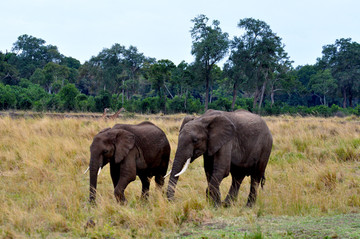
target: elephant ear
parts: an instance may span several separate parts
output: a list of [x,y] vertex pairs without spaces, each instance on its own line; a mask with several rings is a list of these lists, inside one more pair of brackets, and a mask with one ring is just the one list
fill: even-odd
[[181,131],[185,124],[189,122],[190,121],[194,120],[196,118],[193,116],[186,116],[183,121],[180,128],[179,133]]
[[217,116],[213,116],[208,118],[208,155],[211,156],[215,154],[222,146],[232,139],[233,136],[235,132],[235,127],[233,123],[225,116],[221,115]]
[[115,154],[114,152],[115,158],[115,163],[119,163],[127,156],[129,152],[135,145],[135,135],[128,131],[120,129],[117,133],[114,141],[115,149]]

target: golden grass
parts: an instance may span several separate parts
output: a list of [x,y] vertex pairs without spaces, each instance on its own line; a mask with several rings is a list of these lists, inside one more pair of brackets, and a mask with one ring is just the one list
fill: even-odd
[[[163,116],[158,115],[152,116],[141,115],[133,119],[118,119],[114,121],[103,121],[90,119],[52,119],[47,117],[34,119],[12,119],[8,117],[0,118],[0,236],[9,238],[28,237],[80,237],[111,238],[152,237],[157,238],[170,235],[188,224],[198,224],[216,218],[244,216],[250,218],[266,215],[322,215],[360,212],[360,119],[355,117],[343,118],[331,118],[269,117],[265,118],[274,138],[273,152],[266,172],[267,180],[263,190],[259,190],[258,200],[253,209],[244,208],[249,190],[249,178],[243,181],[238,201],[230,208],[214,208],[205,201],[206,181],[202,165],[202,158],[197,159],[179,181],[174,202],[168,202],[161,191],[157,191],[153,181],[151,184],[149,202],[140,201],[140,180],[131,183],[126,190],[127,204],[122,206],[117,204],[113,195],[113,190],[108,165],[99,177],[97,207],[92,207],[88,204],[89,186],[89,175],[82,175],[89,162],[89,149],[93,136],[103,128],[111,127],[116,123],[138,123],[144,120],[150,120],[164,130],[171,144],[173,159],[177,145],[177,136],[183,115]],[[231,180],[228,176],[221,185],[222,198],[226,195]],[[84,227],[90,218],[95,222],[95,227]]]

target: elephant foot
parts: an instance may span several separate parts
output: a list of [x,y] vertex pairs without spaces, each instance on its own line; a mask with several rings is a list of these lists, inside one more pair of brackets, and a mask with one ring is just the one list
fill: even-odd
[[118,203],[122,205],[126,204],[127,202],[126,198],[125,197],[125,196],[120,194],[120,195],[115,193],[115,197],[117,202]]
[[218,207],[222,206],[222,204],[219,193],[215,193],[211,192],[207,189],[206,190],[206,195],[207,201],[213,205],[213,206],[217,208]]
[[232,206],[233,202],[233,201],[226,200],[222,202],[222,206],[226,208],[228,208]]
[[254,206],[255,200],[248,200],[246,206],[246,207],[251,208],[252,208],[253,204]]

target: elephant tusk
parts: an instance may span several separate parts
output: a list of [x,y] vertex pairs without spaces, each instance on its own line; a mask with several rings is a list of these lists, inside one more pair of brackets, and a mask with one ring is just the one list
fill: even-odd
[[170,174],[172,170],[171,170],[163,177],[165,178],[170,175]]
[[88,167],[84,172],[83,174],[86,174],[90,167]]
[[174,176],[177,177],[184,173],[187,169],[190,163],[191,158],[189,158],[186,162],[183,168],[179,173]]
[[100,173],[102,168],[100,167],[98,171],[98,176]]

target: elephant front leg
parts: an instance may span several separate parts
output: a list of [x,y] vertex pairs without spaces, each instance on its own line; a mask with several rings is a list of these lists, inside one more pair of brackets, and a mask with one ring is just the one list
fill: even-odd
[[206,191],[207,195],[207,199],[213,203],[216,207],[221,206],[221,195],[219,187],[220,183],[218,179],[214,179],[209,182],[208,187]]
[[124,203],[126,203],[126,200],[124,192],[127,186],[130,182],[135,180],[135,177],[123,177],[121,175],[117,185],[114,190],[114,194],[117,201],[123,204]]
[[120,172],[118,182],[114,190],[114,194],[117,201],[121,203],[125,203],[126,202],[126,198],[125,197],[124,192],[128,184],[136,179],[136,168],[130,160],[128,161],[125,159],[120,165]]
[[[207,164],[213,166],[211,167],[209,166],[207,174],[208,183],[207,196],[214,202],[215,206],[221,206],[221,195],[219,186],[222,180],[229,175],[231,162],[231,141],[222,147],[219,151],[215,153],[213,157],[209,157],[206,159],[213,159]],[[205,156],[204,158],[205,162],[206,160]],[[206,166],[205,169],[206,171]]]
[[116,164],[115,162],[110,162],[110,172],[114,188],[116,187],[119,181],[120,175],[120,164]]

